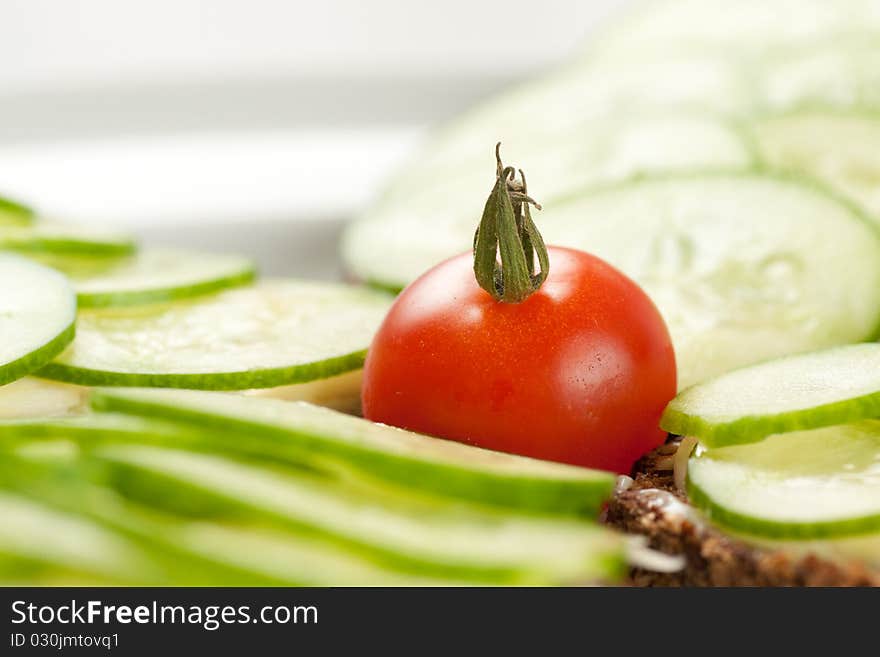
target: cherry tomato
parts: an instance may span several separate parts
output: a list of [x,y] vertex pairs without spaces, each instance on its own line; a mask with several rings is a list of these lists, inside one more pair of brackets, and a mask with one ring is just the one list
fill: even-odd
[[673,348],[664,321],[646,293],[622,273],[597,257],[570,248],[549,247],[550,275],[537,291],[520,303],[501,303],[479,287],[474,277],[472,254],[468,253],[447,260],[421,276],[398,296],[374,339],[365,364],[362,397],[364,415],[372,420],[495,450],[624,473],[629,472],[635,460],[664,441],[664,433],[658,427],[659,416],[676,391],[676,372]]

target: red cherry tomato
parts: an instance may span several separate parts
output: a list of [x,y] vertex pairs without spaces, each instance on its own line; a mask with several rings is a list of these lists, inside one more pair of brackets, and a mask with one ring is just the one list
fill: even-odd
[[549,247],[549,278],[522,303],[500,303],[475,282],[472,253],[463,254],[441,263],[407,287],[396,300],[374,339],[365,364],[362,397],[364,415],[372,420],[500,451],[620,472],[629,472],[635,460],[664,441],[664,433],[658,427],[659,416],[676,391],[676,372],[673,348],[663,319],[645,292],[612,266],[589,254],[565,248]]

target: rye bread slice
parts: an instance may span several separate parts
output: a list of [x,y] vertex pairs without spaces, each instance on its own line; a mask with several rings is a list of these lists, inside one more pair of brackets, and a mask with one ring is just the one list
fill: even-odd
[[729,536],[703,522],[687,503],[686,495],[674,486],[672,462],[680,437],[671,437],[667,443],[648,454],[635,464],[629,486],[619,486],[604,515],[605,522],[625,532],[646,536],[651,547],[667,554],[682,555],[686,564],[682,570],[674,573],[658,573],[636,568],[630,572],[631,584],[640,586],[880,586],[880,573],[857,563],[839,563],[813,554],[795,555],[781,550],[753,547],[738,539]]

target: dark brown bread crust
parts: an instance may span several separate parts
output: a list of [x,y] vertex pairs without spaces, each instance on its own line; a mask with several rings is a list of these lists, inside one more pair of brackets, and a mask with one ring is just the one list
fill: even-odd
[[607,510],[606,523],[624,531],[646,536],[651,547],[666,553],[685,556],[686,566],[677,573],[658,573],[635,568],[631,573],[632,585],[641,586],[880,586],[880,575],[859,564],[839,564],[813,555],[797,556],[780,551],[754,548],[675,511],[676,501],[687,502],[684,494],[675,488],[671,468],[671,458],[677,448],[677,438],[649,454],[634,465],[632,486],[616,493]]

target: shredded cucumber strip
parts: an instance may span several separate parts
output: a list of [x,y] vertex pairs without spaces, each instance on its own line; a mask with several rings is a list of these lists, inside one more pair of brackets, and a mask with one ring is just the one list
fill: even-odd
[[307,531],[365,550],[390,565],[412,571],[500,581],[541,582],[590,580],[620,571],[624,547],[618,536],[587,523],[464,510],[415,506],[411,512],[393,508],[401,499],[370,503],[370,499],[334,491],[334,486],[326,480],[310,482],[308,477],[251,466],[219,457],[148,446],[109,446],[96,449],[94,456],[107,465],[111,483],[124,486],[128,494],[143,495],[159,503],[163,496],[173,496],[175,506],[184,495],[201,509],[216,507],[216,512],[235,517],[237,508],[252,518],[259,518],[296,531]]
[[610,496],[615,477],[610,473],[485,450],[455,442],[434,438],[379,424],[307,403],[226,395],[221,393],[138,389],[103,389],[95,392],[92,402],[97,409],[140,415],[149,418],[165,418],[220,433],[235,433],[265,446],[258,449],[288,453],[288,458],[308,463],[318,454],[324,458],[344,462],[371,475],[441,494],[469,499],[481,503],[558,513],[595,515],[603,502]]

